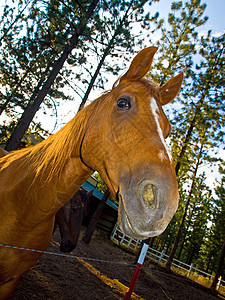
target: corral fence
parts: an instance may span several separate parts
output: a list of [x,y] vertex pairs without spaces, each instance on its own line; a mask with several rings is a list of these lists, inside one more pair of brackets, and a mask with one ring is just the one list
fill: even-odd
[[[196,268],[193,264],[189,265],[183,262],[173,258],[172,268],[171,269],[175,272],[193,280],[208,288],[211,286],[213,279],[213,275],[205,272]],[[142,241],[133,239],[127,236],[121,232],[119,228],[117,223],[114,228],[110,237],[113,242],[119,245],[128,249],[133,252],[137,252],[140,246]],[[150,260],[156,262],[164,266],[169,256],[165,254],[165,250],[162,250],[161,252],[149,247],[146,256]],[[220,277],[217,285],[217,289],[220,293],[225,295],[225,281]]]

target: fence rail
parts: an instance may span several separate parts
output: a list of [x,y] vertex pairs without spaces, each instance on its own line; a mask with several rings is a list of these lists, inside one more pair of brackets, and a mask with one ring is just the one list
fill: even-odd
[[[196,268],[195,268],[193,264],[189,265],[183,262],[173,258],[172,269],[173,271],[178,273],[191,279],[207,287],[211,286],[213,279],[213,275],[205,272]],[[129,237],[122,233],[119,228],[117,223],[115,226],[113,231],[111,235],[111,240],[117,244],[127,248],[136,253],[141,244],[141,240],[136,240]],[[165,254],[165,250],[161,251],[161,252],[149,247],[146,256],[149,259],[158,263],[165,265],[166,262],[169,256]],[[225,281],[220,277],[217,285],[217,289],[220,293],[225,294]]]

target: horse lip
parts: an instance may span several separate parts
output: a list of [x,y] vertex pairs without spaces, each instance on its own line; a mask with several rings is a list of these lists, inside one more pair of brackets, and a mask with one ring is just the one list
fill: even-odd
[[126,221],[131,231],[135,234],[135,231],[134,231],[132,226],[129,220],[128,216],[126,212],[124,202],[123,204],[123,199],[122,195],[118,192],[117,193],[117,198],[120,203],[121,206],[123,207],[124,215],[126,219]]
[[118,200],[119,200],[123,209],[125,220],[126,218],[126,223],[127,223],[129,228],[133,234],[135,236],[139,235],[139,238],[143,238],[144,236],[140,234],[137,233],[136,230],[134,230],[132,225],[129,219],[127,212],[126,212],[124,203],[122,195],[119,193],[117,193]]

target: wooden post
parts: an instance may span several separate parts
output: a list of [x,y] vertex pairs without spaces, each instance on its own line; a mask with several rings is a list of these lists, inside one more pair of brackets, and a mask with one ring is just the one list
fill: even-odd
[[134,289],[135,284],[137,280],[139,274],[143,263],[148,249],[148,244],[143,243],[142,249],[137,263],[135,268],[129,285],[129,289],[127,293],[125,295],[124,300],[129,300]]

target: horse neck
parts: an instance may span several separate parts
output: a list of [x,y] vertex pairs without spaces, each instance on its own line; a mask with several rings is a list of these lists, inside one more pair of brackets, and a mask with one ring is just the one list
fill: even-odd
[[[66,202],[67,202],[84,181],[91,175],[92,170],[85,166],[82,162],[79,155],[80,147],[86,122],[86,112],[81,112],[76,116],[59,131],[41,143],[31,148],[25,149],[21,151],[16,151],[5,158],[2,167],[2,186],[3,192],[8,191],[20,198],[22,204],[25,203],[24,198],[26,197],[33,207],[38,206],[45,212],[50,211],[54,213]],[[14,201],[12,196],[10,201]]]
[[82,163],[80,156],[80,150],[81,144],[84,134],[88,116],[89,109],[83,109],[83,111],[79,112],[76,116],[59,131],[46,141],[46,151],[43,157],[42,162],[37,168],[37,173],[40,180],[50,187],[54,189],[60,206],[69,200],[76,191],[91,174],[93,171]]

